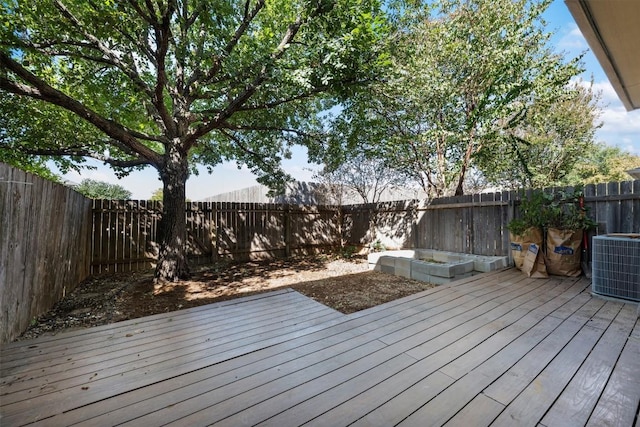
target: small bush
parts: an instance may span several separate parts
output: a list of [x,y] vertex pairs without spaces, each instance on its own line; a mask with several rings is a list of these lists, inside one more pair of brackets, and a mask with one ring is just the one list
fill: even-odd
[[357,251],[356,247],[352,245],[348,245],[340,249],[340,256],[343,258],[348,259],[353,258]]
[[370,251],[373,252],[381,252],[386,250],[386,248],[384,244],[378,239],[370,245]]

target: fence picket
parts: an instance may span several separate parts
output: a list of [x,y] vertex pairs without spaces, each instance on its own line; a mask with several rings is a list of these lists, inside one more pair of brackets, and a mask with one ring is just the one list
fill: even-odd
[[50,309],[52,305],[69,292],[89,274],[91,251],[90,238],[91,228],[91,201],[73,190],[0,163],[0,302],[0,343],[11,341],[27,328],[31,321]]

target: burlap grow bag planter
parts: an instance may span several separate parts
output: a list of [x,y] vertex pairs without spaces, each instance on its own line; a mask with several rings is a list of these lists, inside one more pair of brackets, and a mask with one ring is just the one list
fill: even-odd
[[545,261],[548,273],[554,275],[574,277],[578,276],[582,273],[581,266],[581,244],[583,237],[583,230],[565,230],[549,228],[547,232],[546,255]]
[[534,244],[541,248],[543,240],[542,231],[538,228],[534,227],[530,227],[521,235],[516,235],[510,232],[511,250],[516,269],[522,270],[525,257],[530,245]]

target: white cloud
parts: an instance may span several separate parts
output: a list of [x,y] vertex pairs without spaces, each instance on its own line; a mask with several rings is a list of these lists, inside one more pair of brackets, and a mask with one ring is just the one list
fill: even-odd
[[602,119],[604,123],[603,128],[610,132],[614,132],[623,134],[631,140],[631,136],[635,134],[636,138],[632,138],[637,141],[640,131],[640,111],[627,111],[623,105],[611,84],[607,81],[602,81],[594,84],[594,89],[600,92],[602,97],[601,102],[603,110]]
[[571,22],[561,29],[560,33],[562,34],[559,40],[556,45],[559,50],[576,51],[582,51],[588,49],[588,45],[583,35],[575,22]]
[[[602,111],[600,119],[602,126],[598,131],[596,135],[597,140],[620,148],[633,154],[640,155],[640,110],[627,111],[620,100],[617,94],[608,80],[604,80],[593,83],[593,88],[601,97],[600,104]],[[580,84],[588,86],[591,82],[581,80]]]
[[603,110],[602,120],[603,122],[603,128],[610,132],[620,133],[630,139],[630,134],[636,134],[636,136],[640,135],[640,112],[628,112],[623,108],[610,107]]
[[[595,91],[600,93],[603,102],[608,104],[612,102],[615,103],[619,103],[619,100],[615,91],[613,87],[607,79],[602,81],[594,82],[593,87]],[[587,85],[590,83],[586,82],[583,84]]]

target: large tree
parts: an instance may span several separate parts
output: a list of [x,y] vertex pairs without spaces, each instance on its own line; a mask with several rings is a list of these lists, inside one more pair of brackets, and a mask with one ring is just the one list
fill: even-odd
[[385,36],[385,21],[377,0],[140,0],[106,1],[80,0],[8,0],[0,3],[0,87],[14,105],[27,101],[19,112],[3,105],[2,116],[21,113],[16,132],[2,139],[2,149],[65,161],[92,157],[105,162],[123,174],[134,168],[150,166],[156,168],[163,183],[163,214],[158,233],[160,248],[156,279],[173,281],[188,274],[184,243],[186,234],[184,217],[185,181],[198,162],[211,168],[225,159],[247,164],[263,183],[283,186],[286,177],[280,166],[280,159],[287,154],[291,143],[307,144],[312,155],[319,152],[317,135],[323,128],[317,113],[347,99],[356,87],[370,81],[384,62],[376,42]]
[[595,140],[596,130],[601,126],[598,121],[600,115],[599,94],[593,91],[592,86],[578,80],[570,84],[563,96],[550,102],[536,102],[529,107],[522,121],[514,127],[504,132],[501,137],[505,140],[504,149],[480,156],[477,160],[489,182],[504,188],[559,186],[579,184],[577,172],[587,161],[590,154],[596,151]]
[[432,196],[463,194],[465,180],[472,169],[484,172],[477,160],[500,152],[510,145],[511,130],[521,124],[533,104],[546,105],[570,97],[569,79],[580,72],[577,59],[568,61],[552,51],[549,45],[550,36],[541,17],[551,0],[436,0],[410,16],[411,20],[398,20],[400,26],[388,42],[393,45],[392,59],[396,73],[383,84],[377,85],[361,95],[358,101],[347,104],[335,128],[346,133],[345,138],[355,140],[369,134],[372,149],[377,155],[387,159],[386,163],[411,176]]

